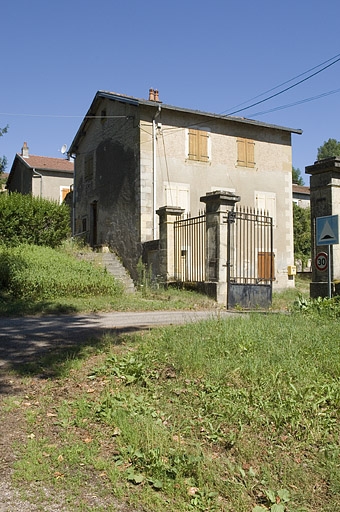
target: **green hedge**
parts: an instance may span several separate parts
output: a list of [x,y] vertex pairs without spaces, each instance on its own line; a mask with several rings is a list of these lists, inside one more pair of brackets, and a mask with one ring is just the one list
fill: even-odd
[[55,201],[34,197],[17,193],[10,194],[0,194],[0,243],[9,246],[16,246],[23,243],[53,247],[57,247],[64,240],[70,235],[70,214],[69,207],[64,204],[59,204]]

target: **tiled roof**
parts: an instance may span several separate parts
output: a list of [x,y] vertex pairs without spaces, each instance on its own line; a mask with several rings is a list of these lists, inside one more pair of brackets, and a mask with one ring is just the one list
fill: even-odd
[[45,170],[57,171],[68,172],[74,172],[74,162],[70,161],[66,159],[31,155],[27,158],[22,157],[22,155],[18,154],[17,155],[28,167],[36,169]]
[[298,193],[303,194],[310,195],[310,187],[306,186],[304,186],[293,184],[292,187],[292,189],[294,193]]

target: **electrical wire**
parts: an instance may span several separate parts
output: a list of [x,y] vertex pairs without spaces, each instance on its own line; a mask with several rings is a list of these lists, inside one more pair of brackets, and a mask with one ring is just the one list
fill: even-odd
[[310,69],[302,73],[301,73],[294,77],[260,94],[248,100],[227,109],[221,112],[221,114],[222,114],[227,111],[238,107],[250,102],[283,86],[299,78],[312,71],[313,71],[323,65],[339,57],[340,57],[340,54],[338,54]]
[[335,94],[340,92],[340,88],[335,90],[329,91],[325,93],[323,93],[313,97],[307,98],[288,104],[276,107],[273,108],[268,110],[249,114],[249,115],[253,117],[262,115],[287,108],[312,101],[316,100],[329,95]]
[[340,57],[335,60],[335,61],[312,74],[292,85],[278,92],[248,106],[226,114],[226,116],[230,116],[258,105],[282,94],[287,91],[308,80],[340,61]]

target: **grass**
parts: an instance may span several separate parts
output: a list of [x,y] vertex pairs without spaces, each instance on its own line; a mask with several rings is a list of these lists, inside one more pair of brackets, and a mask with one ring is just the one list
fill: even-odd
[[[199,293],[172,288],[143,288],[135,294],[125,294],[119,282],[102,267],[94,261],[88,261],[74,257],[78,250],[67,245],[59,250],[29,245],[23,245],[13,248],[0,247],[0,316],[41,314],[110,311],[140,311],[149,310],[213,308],[217,306],[213,300]],[[83,248],[82,253],[87,250]]]
[[[27,498],[44,507],[46,488],[52,501],[59,495],[71,511],[118,510],[122,503],[129,510],[185,512],[195,511],[250,512],[333,512],[340,509],[340,347],[339,300],[309,301],[309,282],[298,278],[294,289],[274,294],[272,309],[279,314],[255,313],[183,326],[163,328],[132,335],[107,335],[88,344],[49,354],[34,363],[18,369],[18,374],[24,376],[25,396],[9,398],[3,402],[3,415],[17,416],[21,429],[25,429],[24,441],[17,445],[14,478],[19,488],[28,490]],[[29,314],[122,310],[140,310],[217,307],[212,301],[201,295],[183,290],[143,288],[141,293],[126,296],[111,277],[90,262],[77,262],[67,251],[58,253],[59,266],[56,275],[50,264],[52,253],[38,254],[26,247],[15,253],[2,252],[1,281],[4,286],[0,298],[0,314]]]
[[40,382],[25,399],[39,404],[27,411],[27,442],[20,450],[15,476],[18,482],[41,482],[64,493],[70,501],[70,510],[100,510],[89,506],[87,498],[87,485],[93,480],[102,503],[115,498],[146,511],[212,511],[333,512],[340,509],[340,346],[340,324],[333,314],[329,317],[327,308],[289,314],[253,314],[185,326],[164,328],[137,335],[122,337],[106,336],[98,345],[56,364],[65,368],[58,379]]

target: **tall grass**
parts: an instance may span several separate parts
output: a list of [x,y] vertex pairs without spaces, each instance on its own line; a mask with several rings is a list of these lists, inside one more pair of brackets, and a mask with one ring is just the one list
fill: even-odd
[[10,248],[0,248],[0,286],[9,293],[11,297],[15,298],[35,300],[54,299],[60,297],[88,297],[102,294],[115,295],[122,293],[122,289],[117,281],[103,269],[88,262],[78,260],[71,255],[51,248],[25,244]]
[[[332,512],[340,508],[340,324],[324,310],[316,312],[285,314],[251,314],[177,327],[163,328],[122,340],[106,336],[107,350],[93,367],[87,362],[86,372],[76,365],[70,375],[77,387],[70,391],[70,377],[64,383],[69,389],[68,399],[61,393],[59,407],[56,398],[61,384],[49,385],[58,425],[65,426],[58,434],[51,434],[61,459],[56,471],[70,476],[65,481],[65,487],[75,484],[70,474],[77,474],[77,481],[81,482],[79,463],[70,463],[75,450],[81,454],[85,425],[96,444],[83,463],[86,472],[99,470],[118,493],[127,494],[131,504],[142,505],[144,511],[219,511],[256,512],[267,510],[278,512]],[[47,415],[40,410],[36,427],[42,429],[41,418]],[[50,425],[40,434],[47,444]]]

